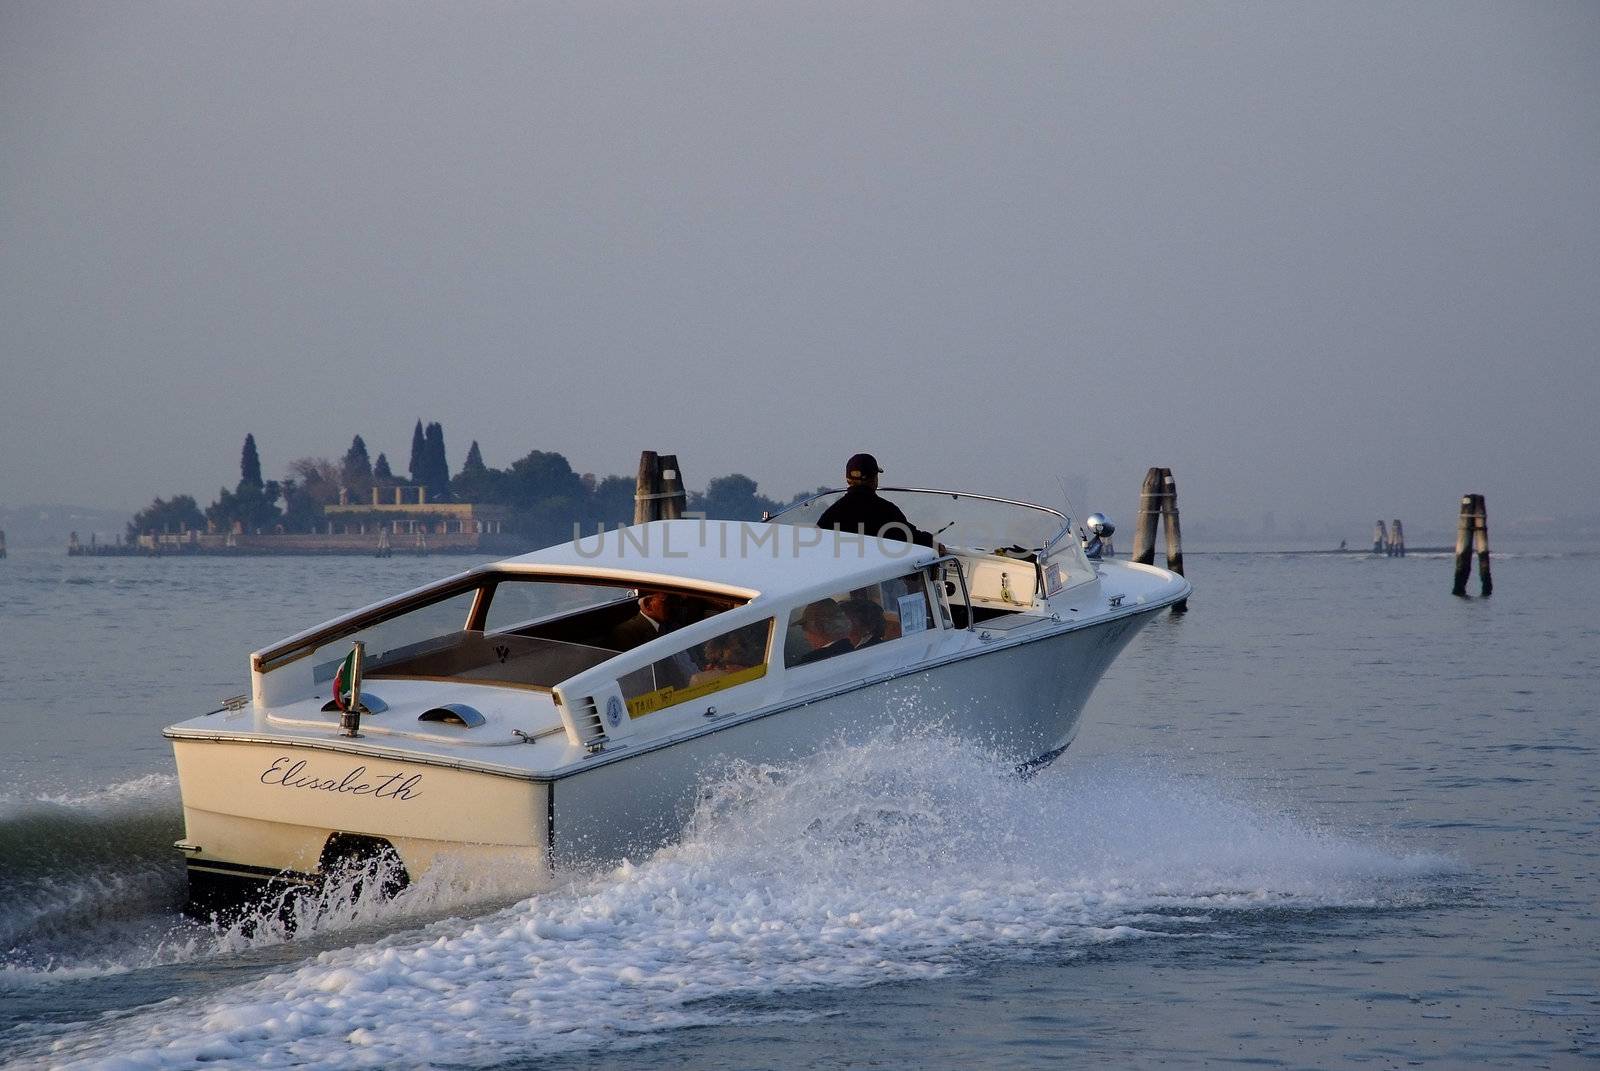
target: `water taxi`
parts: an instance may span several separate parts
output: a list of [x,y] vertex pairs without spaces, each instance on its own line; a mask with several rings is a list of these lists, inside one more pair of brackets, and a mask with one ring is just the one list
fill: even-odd
[[817,495],[761,523],[683,519],[622,527],[476,568],[352,612],[251,654],[249,695],[169,728],[182,795],[191,913],[206,915],[275,888],[309,886],[350,860],[386,859],[400,886],[446,861],[518,875],[531,890],[561,870],[600,865],[649,852],[682,831],[706,778],[733,762],[788,763],[825,745],[936,727],[1025,765],[1047,762],[1071,744],[1088,695],[1113,659],[1152,615],[1191,592],[1182,576],[1152,566],[1089,559],[1069,517],[1048,507],[962,492],[884,487],[916,527],[938,535],[936,546],[818,528],[815,521],[841,491]]

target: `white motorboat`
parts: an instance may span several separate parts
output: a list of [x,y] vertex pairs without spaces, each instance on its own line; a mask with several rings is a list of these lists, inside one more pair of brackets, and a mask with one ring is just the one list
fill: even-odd
[[[933,727],[971,739],[1022,765],[1050,761],[1073,740],[1086,699],[1109,664],[1152,613],[1190,594],[1183,577],[1152,566],[1088,559],[1068,517],[1042,506],[963,493],[884,488],[914,524],[949,544],[935,548],[817,528],[815,520],[840,491],[816,496],[763,523],[672,520],[620,528],[474,569],[348,614],[252,654],[250,695],[170,728],[182,795],[191,911],[206,914],[275,887],[309,885],[351,859],[387,858],[402,885],[447,860],[517,875],[531,889],[556,872],[636,856],[672,839],[691,815],[703,779],[731,761],[788,762],[826,744]],[[359,642],[364,660],[352,693],[349,656]]]

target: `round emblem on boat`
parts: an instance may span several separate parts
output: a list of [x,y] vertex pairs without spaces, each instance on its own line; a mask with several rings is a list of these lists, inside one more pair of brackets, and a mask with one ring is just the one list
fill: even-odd
[[609,725],[614,729],[620,725],[624,708],[621,700],[617,695],[613,695],[608,698],[606,710],[606,718]]

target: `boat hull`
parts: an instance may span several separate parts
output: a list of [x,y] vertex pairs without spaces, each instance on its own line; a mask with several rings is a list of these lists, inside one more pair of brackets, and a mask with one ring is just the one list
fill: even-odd
[[934,732],[960,736],[1021,767],[1059,754],[1075,737],[1084,704],[1106,669],[1157,608],[1052,633],[1042,622],[1038,637],[995,632],[988,648],[885,679],[843,683],[837,690],[717,723],[649,745],[615,744],[564,770],[544,772],[485,769],[408,757],[358,741],[316,743],[229,736],[175,737],[173,741],[183,799],[191,892],[189,910],[202,917],[281,887],[314,884],[340,860],[339,845],[390,849],[412,882],[447,862],[499,893],[535,891],[559,871],[591,868],[647,853],[676,838],[691,817],[706,779],[736,763],[791,763],[827,746],[847,745],[876,737]]
[[653,850],[677,837],[693,813],[706,779],[736,763],[786,763],[801,759],[825,746],[848,745],[877,737],[934,732],[960,736],[1021,767],[1057,757],[1075,738],[1085,702],[1110,664],[1152,614],[1146,612],[1042,637],[821,698],[724,727],[697,737],[628,754],[596,756],[593,766],[554,782],[551,858],[556,869],[591,867]]

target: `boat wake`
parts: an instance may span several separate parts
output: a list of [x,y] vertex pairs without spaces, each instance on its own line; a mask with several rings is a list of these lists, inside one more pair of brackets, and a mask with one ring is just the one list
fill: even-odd
[[0,989],[37,972],[95,973],[121,966],[115,952],[106,952],[108,942],[126,947],[131,928],[150,938],[151,924],[183,900],[183,867],[170,846],[182,830],[175,777],[150,776],[81,796],[56,795],[22,799],[0,797]]
[[390,901],[381,894],[381,882],[359,872],[339,876],[314,892],[295,890],[227,922],[201,923],[180,914],[186,893],[184,863],[172,845],[183,831],[177,779],[170,776],[149,776],[88,794],[44,796],[23,800],[0,798],[0,992],[244,953],[269,951],[292,941],[316,947],[337,935],[370,936],[469,906],[512,901],[527,890],[513,876],[463,872],[445,863]]
[[705,785],[702,802],[683,841],[642,860],[575,880],[474,918],[439,920],[323,951],[277,972],[116,1019],[31,1038],[13,1059],[69,1066],[163,1067],[271,1062],[335,1066],[436,1063],[469,1066],[649,1040],[678,1027],[739,1021],[751,997],[937,977],[999,959],[1046,954],[1061,960],[1114,944],[1225,936],[1264,910],[1381,909],[1427,903],[1455,866],[1448,859],[1364,843],[1320,829],[1203,779],[1105,761],[1061,763],[1027,780],[963,742],[929,733],[831,749],[792,767],[735,766]]

